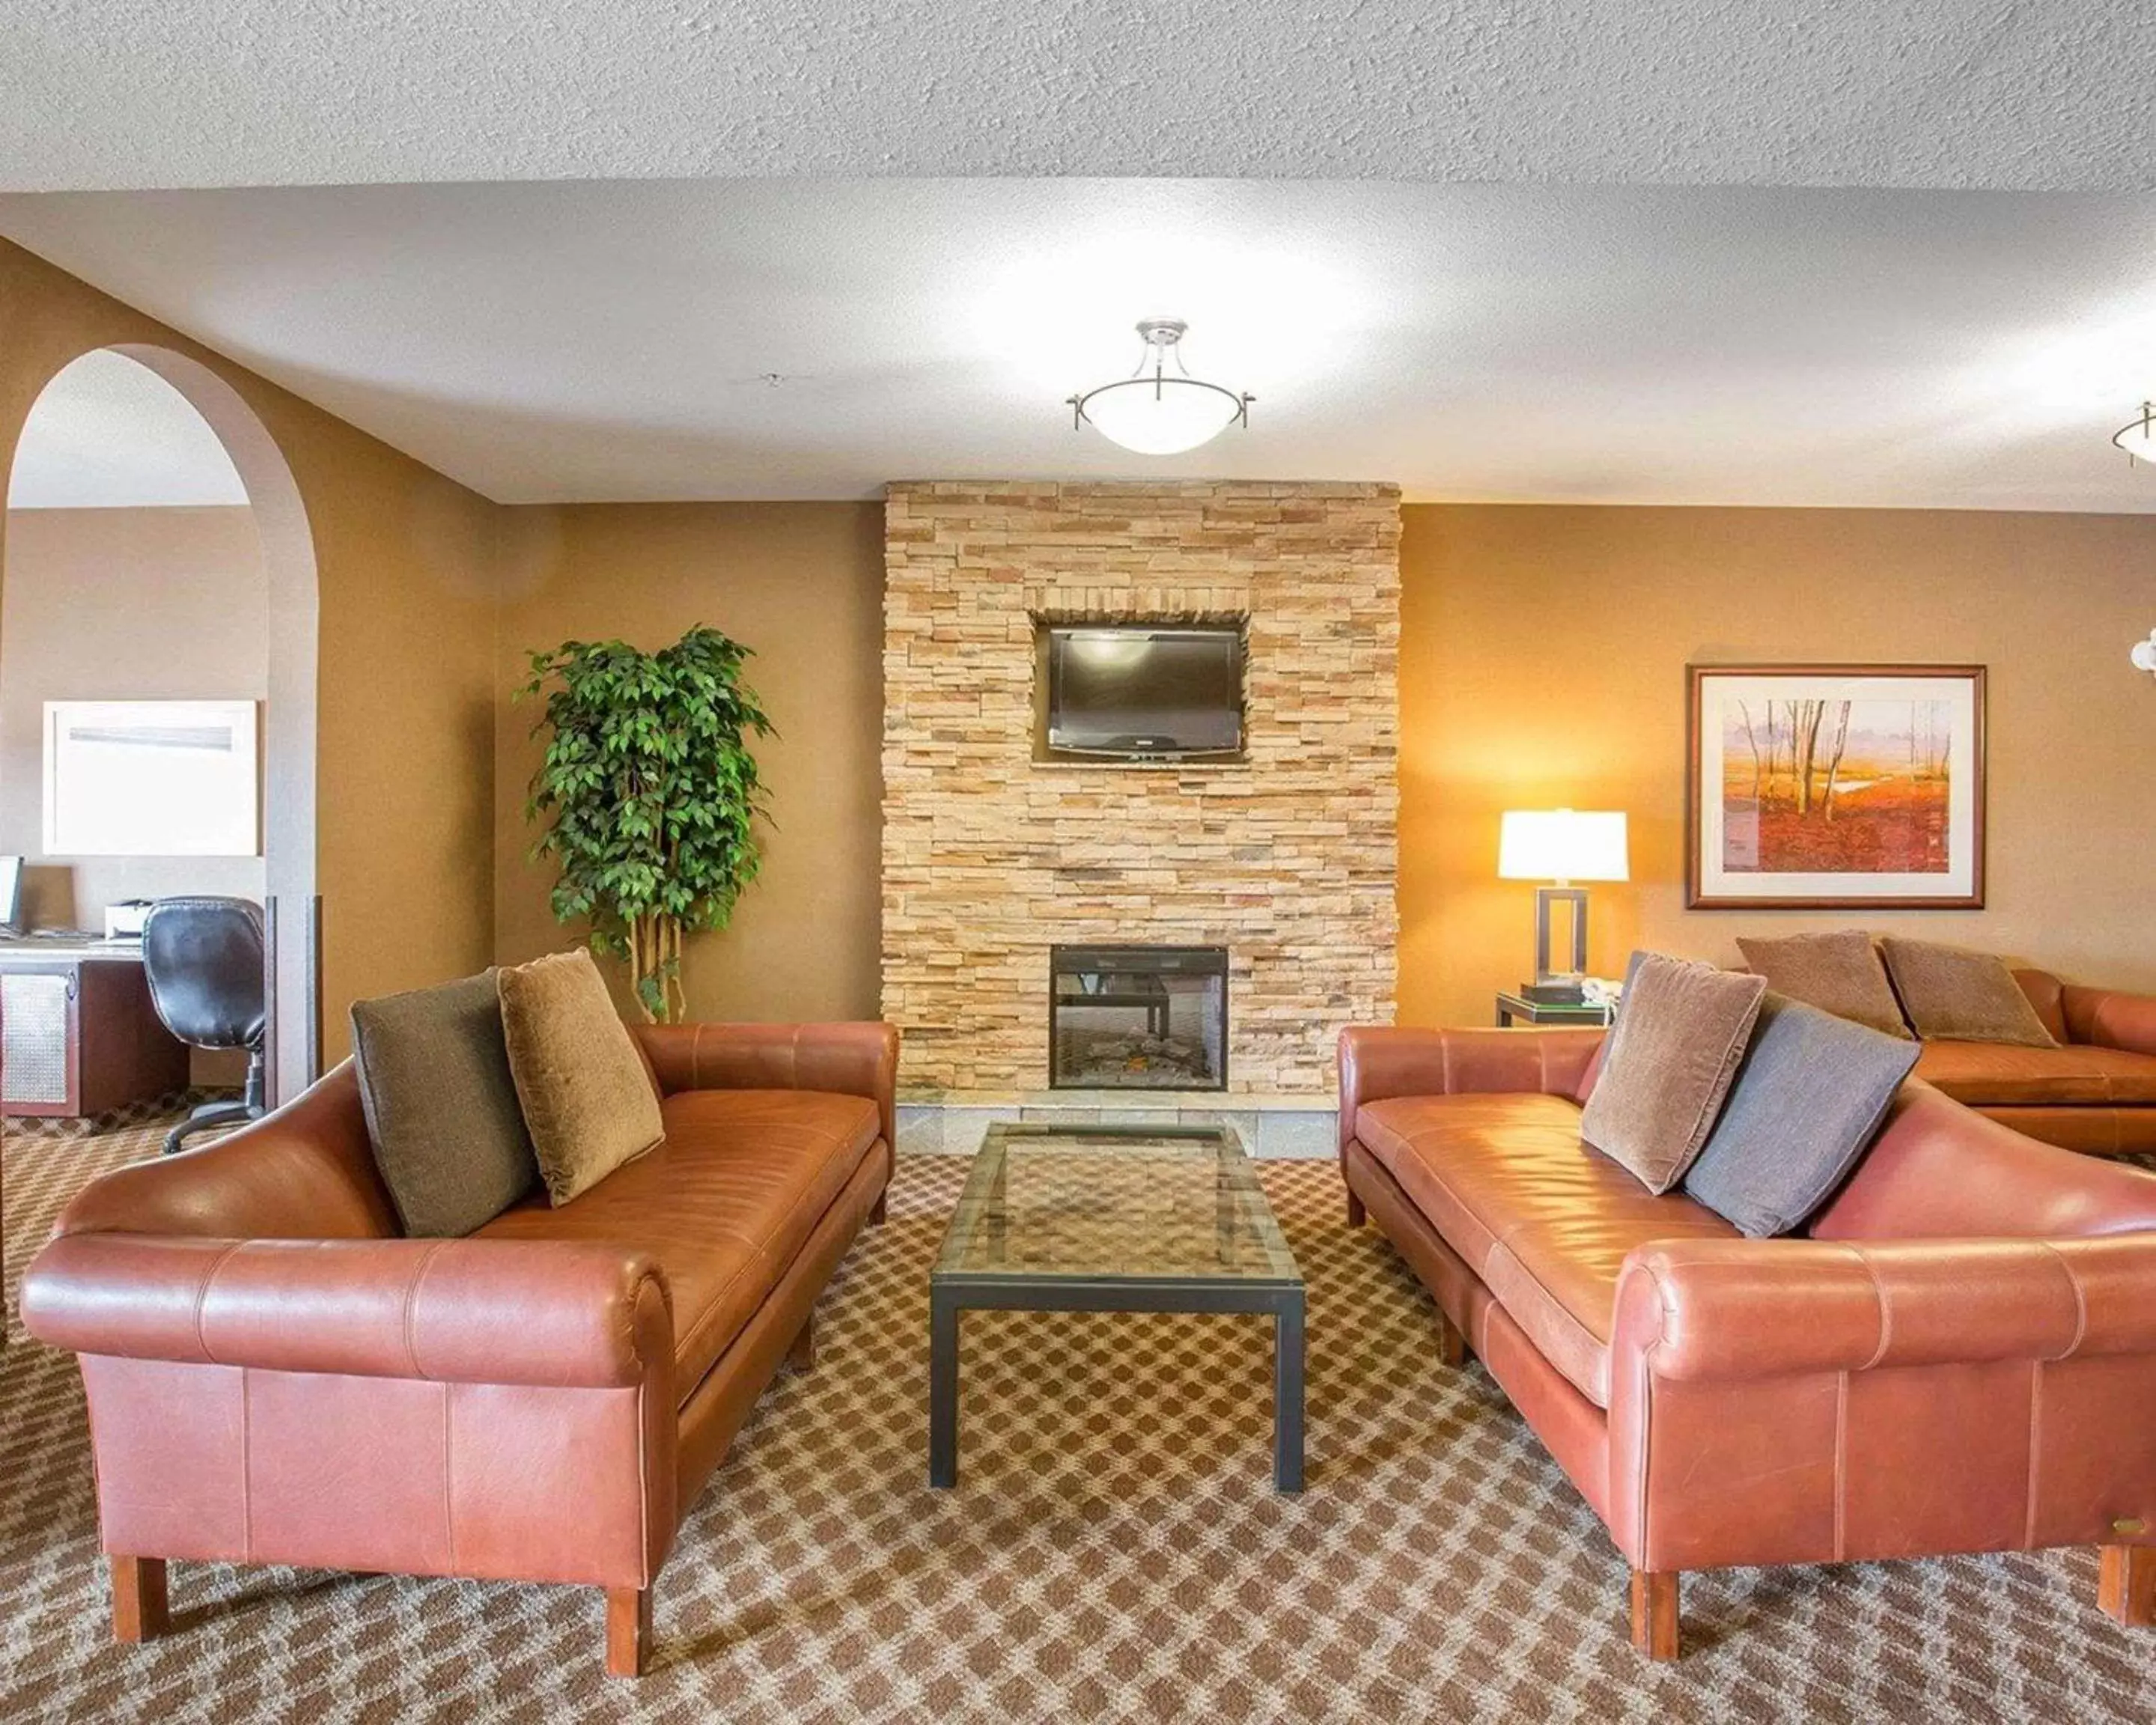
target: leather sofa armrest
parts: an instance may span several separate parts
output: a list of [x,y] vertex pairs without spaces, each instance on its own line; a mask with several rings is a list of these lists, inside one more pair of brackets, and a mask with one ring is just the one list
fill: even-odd
[[1600,1029],[1424,1029],[1353,1025],[1342,1032],[1338,1044],[1338,1139],[1342,1153],[1356,1136],[1355,1115],[1360,1105],[1398,1096],[1472,1093],[1544,1093],[1584,1099],[1585,1081],[1606,1033]]
[[1634,1250],[1620,1271],[1613,1341],[1613,1377],[1636,1372],[1665,1380],[1723,1383],[1809,1373],[2007,1360],[2056,1361],[2084,1356],[2156,1353],[2156,1236],[2118,1235],[2056,1241],[1987,1239],[1857,1243],[1787,1239],[1668,1242]]
[[2066,984],[2061,992],[2066,1026],[2071,1041],[2156,1056],[2156,997]]
[[886,1142],[896,1146],[896,1091],[900,1034],[893,1024],[870,1021],[792,1024],[707,1024],[637,1026],[636,1031],[663,1096],[696,1089],[798,1089],[867,1097],[878,1104]]
[[108,1232],[220,1238],[351,1238],[398,1236],[398,1222],[370,1149],[354,1063],[347,1059],[290,1102],[251,1124],[181,1154],[153,1158],[110,1171],[85,1184],[63,1210],[54,1231],[64,1235]]
[[238,1240],[122,1234],[79,1234],[54,1240],[28,1266],[20,1296],[24,1325],[41,1342],[81,1353],[178,1363],[454,1383],[561,1387],[634,1386],[672,1373],[673,1332],[670,1296],[661,1272],[647,1254],[597,1243],[475,1240]]

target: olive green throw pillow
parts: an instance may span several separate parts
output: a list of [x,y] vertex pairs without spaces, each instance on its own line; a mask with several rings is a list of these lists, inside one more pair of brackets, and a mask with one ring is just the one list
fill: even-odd
[[1640,952],[1630,959],[1621,1003],[1601,1071],[1582,1116],[1581,1135],[1589,1145],[1620,1163],[1653,1193],[1664,1194],[1676,1185],[1705,1145],[1745,1050],[1767,986],[1763,978]]
[[1764,978],[1774,993],[1901,1040],[1912,1040],[1871,934],[1860,929],[1775,937],[1739,937],[1737,943],[1750,971]]
[[350,1014],[361,1098],[375,1163],[405,1231],[414,1237],[448,1237],[470,1234],[526,1196],[537,1182],[538,1170],[509,1065],[495,974],[491,972],[450,983],[356,1003]]
[[578,949],[498,972],[497,983],[509,1064],[550,1201],[563,1205],[659,1142],[664,1132],[660,1110],[647,1066],[616,1010],[589,952]]
[[1908,1019],[1922,1039],[1995,1043],[2046,1048],[2057,1046],[2005,961],[1997,956],[1928,942],[1889,937],[1881,942],[1887,968]]

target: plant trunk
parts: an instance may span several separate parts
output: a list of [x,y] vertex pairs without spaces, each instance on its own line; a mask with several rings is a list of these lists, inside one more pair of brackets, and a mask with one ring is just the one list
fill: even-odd
[[646,1023],[678,1023],[685,1011],[685,990],[680,970],[684,931],[679,920],[654,912],[633,920],[629,927],[629,957],[633,991],[639,1011]]

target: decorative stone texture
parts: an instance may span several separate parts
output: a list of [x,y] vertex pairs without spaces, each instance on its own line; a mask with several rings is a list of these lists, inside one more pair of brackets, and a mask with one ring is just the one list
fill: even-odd
[[[1052,943],[1123,942],[1225,946],[1229,950],[1230,1090],[1328,1091],[1335,1034],[1343,1024],[1390,1021],[1394,990],[1399,493],[1392,485],[1221,482],[1155,485],[904,482],[886,490],[882,1011],[905,1031],[905,1083],[963,1091],[1034,1086],[1046,1081],[1048,951]],[[1035,621],[1241,619],[1246,627],[1246,761],[1153,768],[1034,761]]]

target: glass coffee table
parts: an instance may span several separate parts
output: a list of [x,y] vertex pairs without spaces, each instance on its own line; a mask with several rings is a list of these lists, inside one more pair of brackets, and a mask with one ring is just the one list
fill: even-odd
[[947,1488],[957,1482],[960,1315],[965,1309],[1265,1314],[1274,1318],[1275,1486],[1282,1493],[1301,1491],[1304,1469],[1305,1286],[1249,1160],[1231,1128],[1212,1127],[1126,1129],[1009,1123],[992,1125],[972,1169],[931,1279],[930,1486]]

